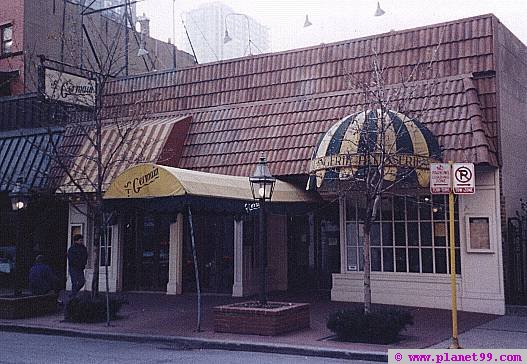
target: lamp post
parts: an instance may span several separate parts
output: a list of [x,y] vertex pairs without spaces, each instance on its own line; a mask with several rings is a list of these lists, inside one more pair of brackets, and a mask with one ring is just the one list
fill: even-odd
[[[248,45],[249,55],[252,55],[251,46],[251,42],[250,25],[250,21],[247,15],[240,13],[230,13],[225,16],[224,21],[225,28],[224,43],[225,44],[231,41],[232,41],[232,37],[229,34],[227,24],[227,18],[230,16],[243,16],[247,22],[248,36]],[[245,51],[244,54],[245,56]]]
[[259,201],[260,206],[259,217],[259,224],[260,270],[260,293],[259,298],[260,304],[267,304],[266,274],[267,262],[266,220],[265,217],[265,202],[271,200],[276,180],[271,174],[267,165],[267,161],[264,155],[262,155],[252,176],[249,178],[253,199]]
[[27,207],[29,199],[29,194],[27,188],[23,183],[23,178],[18,177],[15,186],[9,194],[13,211],[15,211],[17,215],[16,232],[16,240],[15,244],[16,248],[15,273],[14,296],[21,296],[22,278],[22,259],[21,226],[22,220],[21,215],[22,211]]

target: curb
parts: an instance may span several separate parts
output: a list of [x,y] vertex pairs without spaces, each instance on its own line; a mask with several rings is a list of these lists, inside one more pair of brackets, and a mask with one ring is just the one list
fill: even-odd
[[244,351],[290,355],[324,357],[338,359],[359,360],[381,362],[388,362],[388,358],[387,353],[381,352],[355,351],[323,348],[307,346],[296,346],[285,344],[269,344],[255,343],[240,341],[229,341],[210,339],[192,338],[177,336],[164,336],[133,334],[102,333],[98,332],[67,329],[60,329],[26,325],[4,324],[0,324],[0,331],[47,335],[74,337],[144,343],[157,343],[177,345],[187,349],[209,349],[235,351]]

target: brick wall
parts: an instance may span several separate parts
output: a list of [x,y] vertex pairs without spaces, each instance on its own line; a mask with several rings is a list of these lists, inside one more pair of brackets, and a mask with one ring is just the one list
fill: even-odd
[[0,26],[7,24],[13,24],[13,51],[11,55],[6,57],[0,57],[0,71],[9,71],[20,70],[20,77],[10,83],[11,95],[19,94],[24,92],[24,56],[23,52],[24,38],[24,0],[0,0]]

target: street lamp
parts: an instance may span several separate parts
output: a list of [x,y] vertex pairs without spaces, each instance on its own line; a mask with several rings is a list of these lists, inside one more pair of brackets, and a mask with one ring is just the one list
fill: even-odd
[[267,262],[267,251],[265,210],[265,202],[271,200],[276,180],[271,174],[267,165],[267,161],[264,155],[262,155],[252,176],[249,178],[253,199],[259,201],[260,206],[259,217],[259,235],[260,257],[260,304],[267,304],[266,274]]
[[22,230],[21,223],[22,223],[21,212],[27,207],[29,199],[29,195],[27,187],[24,184],[24,178],[18,177],[15,186],[9,194],[13,211],[17,212],[16,236],[16,240],[15,244],[16,248],[15,271],[15,275],[14,296],[21,296],[22,278],[22,260],[21,228]]
[[[230,13],[225,16],[224,21],[225,28],[224,43],[225,44],[231,41],[232,41],[232,37],[229,34],[227,24],[227,18],[230,16],[243,16],[247,22],[248,36],[248,45],[249,55],[252,55],[251,46],[251,42],[252,42],[251,38],[250,29],[250,21],[247,15],[240,13]],[[245,51],[244,54],[245,56]]]

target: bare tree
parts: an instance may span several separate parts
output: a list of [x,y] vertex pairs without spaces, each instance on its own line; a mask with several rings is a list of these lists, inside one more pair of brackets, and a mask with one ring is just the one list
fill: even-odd
[[[364,309],[365,313],[371,312],[371,263],[370,254],[372,226],[376,218],[383,195],[395,191],[404,193],[411,191],[415,194],[417,189],[428,185],[428,174],[429,162],[441,160],[441,152],[439,146],[432,135],[417,119],[426,118],[427,112],[432,105],[437,85],[437,76],[433,64],[439,44],[430,56],[428,62],[419,62],[406,74],[398,74],[399,83],[390,85],[387,80],[389,73],[393,78],[394,72],[381,64],[379,54],[373,49],[371,60],[371,71],[366,74],[355,75],[348,71],[348,82],[359,111],[334,126],[325,136],[326,140],[321,140],[311,163],[311,183],[323,188],[321,181],[325,180],[329,182],[327,189],[337,193],[339,197],[345,199],[352,197],[359,199],[364,212],[362,224],[363,248],[363,283]],[[412,139],[418,134],[426,146],[425,150],[409,151],[399,146],[401,138]],[[345,128],[344,134],[339,136],[340,148],[336,153],[327,153],[330,139],[335,137],[337,125]],[[415,105],[418,98],[421,105]]]

